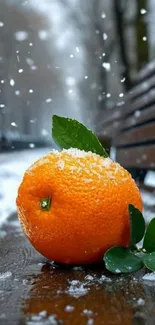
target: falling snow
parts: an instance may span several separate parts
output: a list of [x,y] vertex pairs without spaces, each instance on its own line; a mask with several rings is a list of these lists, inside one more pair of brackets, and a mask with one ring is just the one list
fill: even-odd
[[31,148],[35,148],[35,144],[34,143],[30,143],[29,146]]
[[30,58],[26,58],[26,61],[29,66],[32,66],[34,63],[34,61]]
[[108,71],[110,71],[111,67],[110,63],[109,62],[105,62],[101,65]]
[[12,79],[10,80],[10,84],[12,87],[16,84],[15,83],[14,79]]
[[103,40],[107,40],[108,37],[106,33],[103,33]]
[[25,31],[17,31],[15,34],[15,38],[17,41],[21,41],[20,42],[25,40],[28,39],[28,33]]
[[48,103],[52,102],[52,98],[48,98],[44,101],[47,103]]
[[105,12],[102,12],[101,17],[103,19],[107,18],[106,17],[106,16]]
[[143,8],[140,10],[140,12],[142,15],[146,14],[147,11]]
[[71,86],[75,86],[76,84],[76,79],[74,77],[70,76],[66,78],[66,85]]
[[121,82],[125,82],[126,78],[124,77],[125,78],[121,79]]
[[20,91],[18,90],[16,90],[15,93],[15,95],[19,96],[20,95]]
[[42,41],[43,39],[43,41],[48,39],[48,32],[45,30],[41,30],[38,32],[38,36]]
[[17,127],[17,124],[15,122],[11,122],[11,126],[16,127]]

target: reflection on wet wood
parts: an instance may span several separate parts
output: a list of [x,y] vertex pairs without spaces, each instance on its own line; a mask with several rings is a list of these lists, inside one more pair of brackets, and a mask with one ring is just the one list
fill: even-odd
[[50,324],[83,325],[99,324],[112,325],[154,325],[155,313],[154,301],[155,297],[154,282],[145,282],[142,278],[145,271],[143,270],[136,274],[127,276],[112,276],[104,271],[102,265],[94,266],[89,266],[84,268],[78,267],[69,267],[59,266],[49,262],[35,251],[27,241],[21,232],[17,222],[14,220],[10,220],[9,225],[5,225],[1,231],[0,248],[0,325],[46,325]]

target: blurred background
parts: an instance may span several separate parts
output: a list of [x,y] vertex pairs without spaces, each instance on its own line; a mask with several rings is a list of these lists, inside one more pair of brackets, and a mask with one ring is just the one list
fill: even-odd
[[[76,118],[98,133],[98,126],[103,118],[106,111],[124,105],[126,96],[135,84],[139,71],[155,58],[155,0],[91,0],[87,1],[77,0],[0,0],[0,162],[1,166],[0,171],[1,188],[0,193],[1,206],[0,210],[1,220],[5,220],[7,214],[15,209],[15,200],[16,192],[19,182],[26,167],[39,156],[55,147],[51,137],[51,119],[54,114]],[[110,150],[110,139],[103,133],[103,140]]]
[[99,109],[103,111],[105,107],[112,107],[116,101],[122,101],[125,92],[131,88],[138,71],[142,67],[154,57],[155,35],[154,31],[155,19],[155,0],[93,0],[89,1],[75,0],[2,0],[0,4],[0,120],[1,132],[13,137],[21,135],[43,138],[50,137],[51,123],[51,116],[55,113],[76,118],[94,129]]

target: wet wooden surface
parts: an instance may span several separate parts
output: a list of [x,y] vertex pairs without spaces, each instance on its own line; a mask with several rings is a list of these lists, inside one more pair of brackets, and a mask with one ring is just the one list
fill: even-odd
[[13,215],[0,231],[0,325],[48,325],[52,324],[87,325],[97,324],[114,325],[155,325],[155,281],[145,281],[143,278],[145,270],[139,272],[128,276],[112,276],[103,269],[103,266],[91,266],[83,268],[79,267],[68,267],[60,266],[48,261],[34,250],[22,233],[15,215]]

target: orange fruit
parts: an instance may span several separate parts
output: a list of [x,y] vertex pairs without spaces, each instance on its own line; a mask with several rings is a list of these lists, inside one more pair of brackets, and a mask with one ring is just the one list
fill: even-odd
[[109,158],[104,158],[96,154],[75,149],[69,149],[61,152],[55,151],[43,157],[33,164],[26,172],[18,191],[17,203],[19,220],[27,237],[34,247],[43,255],[48,258],[60,263],[77,264],[97,262],[101,260],[106,250],[111,247],[117,245],[128,246],[130,234],[129,221],[128,204],[132,204],[141,211],[142,209],[142,203],[140,193],[136,185],[129,172]]

